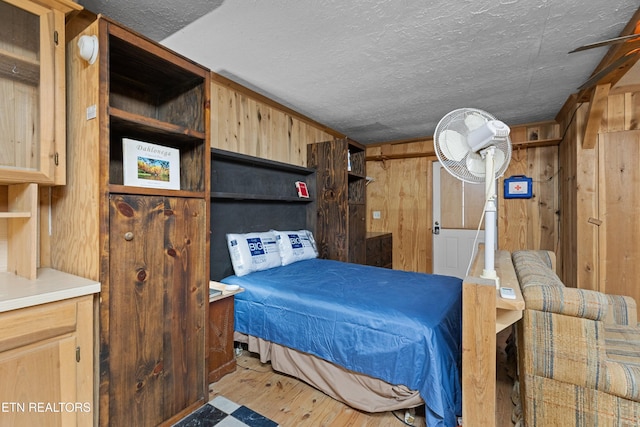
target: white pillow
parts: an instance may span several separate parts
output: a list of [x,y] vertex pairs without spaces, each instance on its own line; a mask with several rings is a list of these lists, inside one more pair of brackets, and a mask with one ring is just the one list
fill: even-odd
[[282,231],[272,230],[275,235],[278,244],[281,260],[283,266],[302,260],[316,258],[318,255],[316,244],[311,231],[307,230],[289,231]]
[[281,260],[275,235],[272,231],[260,232],[238,234],[231,233],[226,235],[228,247],[234,271],[237,276],[243,276],[252,272],[264,270],[271,268],[281,266]]

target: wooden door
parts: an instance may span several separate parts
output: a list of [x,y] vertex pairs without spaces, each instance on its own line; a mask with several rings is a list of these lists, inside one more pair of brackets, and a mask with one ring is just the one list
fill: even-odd
[[204,399],[205,387],[204,351],[206,270],[203,263],[208,261],[205,257],[206,212],[203,200],[130,195],[112,195],[110,199],[110,272],[108,358],[105,374],[109,377],[109,425],[157,425],[195,402]]
[[640,131],[634,130],[600,134],[599,161],[600,166],[598,215],[601,222],[598,228],[599,268],[599,290],[606,293],[630,296],[640,302],[640,288],[637,283],[640,272],[640,221],[640,197],[638,191],[640,183]]
[[484,232],[477,229],[484,230],[484,224],[480,221],[484,207],[484,185],[466,183],[448,173],[439,162],[433,162],[433,258],[433,273],[465,278],[475,250],[478,244],[484,242]]

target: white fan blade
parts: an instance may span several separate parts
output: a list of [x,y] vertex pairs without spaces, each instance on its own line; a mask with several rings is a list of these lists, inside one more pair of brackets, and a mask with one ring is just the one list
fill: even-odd
[[484,178],[486,174],[485,167],[485,162],[479,154],[475,153],[470,153],[466,161],[466,165],[469,172],[473,175],[480,178]]
[[469,114],[468,116],[467,114],[464,120],[465,124],[469,130],[470,131],[474,130],[482,126],[486,123],[486,119],[480,115],[478,114]]
[[440,135],[439,144],[443,153],[446,157],[448,159],[460,162],[465,156],[470,151],[465,139],[460,133],[446,128]]
[[498,174],[496,173],[501,169],[504,164],[506,159],[506,155],[505,154],[502,150],[498,149],[496,149],[494,159],[494,174]]

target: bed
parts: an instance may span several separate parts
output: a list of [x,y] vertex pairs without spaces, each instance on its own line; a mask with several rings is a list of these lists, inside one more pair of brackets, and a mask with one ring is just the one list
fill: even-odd
[[288,188],[294,179],[304,179],[311,189],[314,171],[215,150],[212,159],[213,187],[221,190],[212,195],[211,217],[212,279],[242,286],[245,290],[235,298],[235,340],[247,343],[250,351],[258,353],[263,362],[270,361],[274,369],[299,378],[352,407],[370,412],[386,411],[425,405],[425,413],[429,427],[458,425],[456,416],[461,414],[461,319],[462,283],[457,278],[400,271],[313,258],[240,276],[234,275],[224,237],[228,233],[234,233],[273,229],[305,228],[313,231],[313,199],[297,203],[294,196],[284,195],[277,189],[239,190],[222,179],[232,171],[234,176],[243,175],[242,167],[262,176],[261,181]]

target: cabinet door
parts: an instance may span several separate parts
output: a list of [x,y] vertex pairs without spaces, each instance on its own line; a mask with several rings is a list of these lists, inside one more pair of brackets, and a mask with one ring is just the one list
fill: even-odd
[[93,400],[93,355],[92,322],[93,302],[91,296],[56,302],[0,313],[0,426],[62,426],[91,425],[95,411]]
[[[46,341],[12,351],[0,354],[0,401],[2,406],[0,413],[0,425],[63,426],[77,425],[76,413],[83,411],[90,413],[93,409],[90,402],[80,402],[76,393],[76,340],[74,336],[67,336],[58,340]],[[77,402],[81,407],[75,407]]]
[[0,109],[3,113],[3,119],[0,123],[0,182],[32,182],[64,184],[65,174],[62,170],[56,175],[57,164],[64,163],[65,128],[64,107],[64,43],[56,42],[55,37],[64,41],[64,13],[46,6],[25,0],[0,1],[0,99]]
[[208,341],[208,379],[209,383],[216,382],[224,375],[235,370],[236,362],[235,362],[233,345],[234,319],[234,297],[230,296],[210,303],[209,310]]
[[204,382],[205,280],[205,230],[206,213],[203,200],[130,195],[112,195],[110,200],[108,330],[108,354],[102,354],[103,370],[101,377],[108,382],[109,425],[157,425],[204,397],[205,386]]

